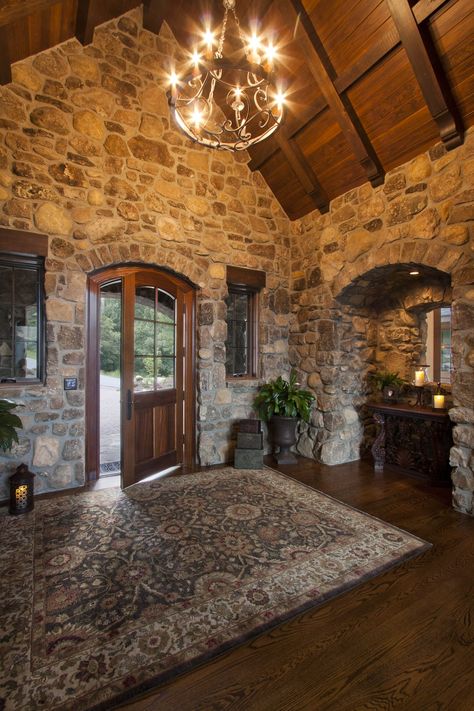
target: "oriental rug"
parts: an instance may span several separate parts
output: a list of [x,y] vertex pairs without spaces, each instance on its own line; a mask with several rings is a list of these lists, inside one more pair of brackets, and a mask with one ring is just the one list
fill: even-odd
[[2,607],[0,709],[21,711],[41,709],[71,711],[108,709],[171,678],[306,609],[330,599],[429,547],[428,543],[271,470],[238,470],[226,468],[137,484],[125,491],[108,489],[37,502],[34,512],[18,517],[0,516],[2,526],[0,595]]

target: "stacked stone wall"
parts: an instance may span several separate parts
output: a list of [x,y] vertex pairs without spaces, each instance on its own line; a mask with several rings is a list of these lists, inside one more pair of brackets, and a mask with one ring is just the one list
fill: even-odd
[[[0,460],[0,499],[7,497],[6,479],[20,460],[26,462],[36,474],[37,491],[77,486],[84,482],[84,458],[86,290],[87,274],[103,266],[133,262],[169,268],[191,280],[197,286],[198,386],[198,455],[202,465],[227,461],[231,453],[229,445],[233,419],[249,416],[257,381],[227,386],[225,375],[225,305],[227,264],[266,271],[267,285],[260,298],[260,371],[263,379],[288,371],[289,273],[290,223],[259,173],[249,172],[246,154],[233,155],[193,146],[171,123],[165,91],[170,59],[176,55],[176,44],[165,24],[159,37],[142,29],[139,9],[97,29],[91,46],[83,47],[74,40],[12,66],[13,83],[0,88],[0,226],[49,236],[49,254],[46,260],[47,372],[45,386],[0,387],[0,397],[11,397],[24,405],[20,412],[24,425],[19,445]],[[63,377],[78,376],[79,386],[77,392],[63,392]]]
[[[298,447],[301,452],[330,465],[359,458],[364,442],[362,425],[364,404],[371,393],[369,374],[380,367],[397,370],[406,378],[424,352],[425,312],[436,305],[451,303],[453,323],[453,365],[450,416],[454,423],[453,433],[455,445],[451,452],[454,488],[453,503],[458,510],[473,514],[474,466],[474,238],[474,134],[471,130],[462,147],[448,153],[442,144],[386,175],[385,184],[375,189],[366,184],[334,200],[327,215],[313,213],[292,226],[295,234],[292,250],[292,322],[290,328],[290,363],[299,369],[301,377],[315,392],[319,403],[310,426],[302,430]],[[389,277],[400,272],[400,265],[424,267],[429,276],[419,289],[406,289],[395,303]]]

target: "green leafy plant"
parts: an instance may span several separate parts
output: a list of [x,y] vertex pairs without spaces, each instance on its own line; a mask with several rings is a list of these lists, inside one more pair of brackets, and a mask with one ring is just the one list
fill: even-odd
[[400,388],[405,384],[405,380],[400,377],[398,372],[384,371],[380,371],[370,375],[379,390],[383,390],[384,387],[390,386]]
[[310,392],[301,388],[296,381],[297,376],[296,371],[292,370],[288,381],[281,376],[263,385],[255,398],[254,403],[260,417],[265,421],[270,420],[273,415],[285,417],[293,417],[300,418],[307,422],[309,421],[311,408],[312,403],[315,399],[314,395]]
[[10,412],[18,406],[15,402],[5,399],[0,399],[0,449],[6,452],[11,449],[13,442],[18,443],[18,435],[15,429],[22,429],[22,424],[21,419],[16,415]]

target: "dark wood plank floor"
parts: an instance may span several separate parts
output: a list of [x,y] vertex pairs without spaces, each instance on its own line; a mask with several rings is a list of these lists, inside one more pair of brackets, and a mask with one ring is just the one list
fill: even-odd
[[451,510],[449,489],[431,488],[415,480],[392,473],[375,474],[370,464],[359,462],[333,467],[322,466],[301,458],[297,466],[279,468],[294,478],[432,542],[434,547],[422,555],[320,607],[294,618],[277,628],[158,689],[152,694],[125,707],[130,711],[340,711],[403,709],[411,711],[472,711],[474,705],[474,520]]

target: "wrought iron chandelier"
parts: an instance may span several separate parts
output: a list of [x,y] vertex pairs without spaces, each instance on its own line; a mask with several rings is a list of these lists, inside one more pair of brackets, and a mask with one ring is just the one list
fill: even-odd
[[[246,38],[241,29],[235,6],[235,0],[223,0],[224,14],[217,47],[214,52],[214,35],[209,28],[203,35],[203,52],[195,50],[182,78],[173,72],[170,77],[169,103],[176,122],[186,135],[194,141],[210,147],[232,151],[244,150],[272,135],[282,123],[284,110],[284,96],[277,88],[273,80],[275,49],[270,41],[265,47],[256,35]],[[224,45],[229,12],[232,13],[244,54],[242,61],[237,62],[224,58]]]

